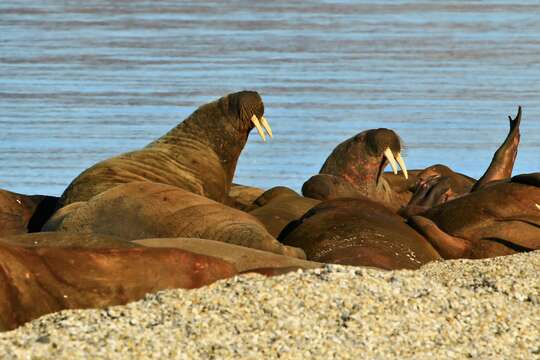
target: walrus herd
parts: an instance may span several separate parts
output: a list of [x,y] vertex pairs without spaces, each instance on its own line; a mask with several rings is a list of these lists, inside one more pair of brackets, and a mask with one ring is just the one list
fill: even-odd
[[[511,176],[520,138],[521,106],[515,118],[510,117],[510,131],[483,175],[478,181],[438,163],[424,169],[408,169],[401,154],[402,141],[391,129],[371,129],[363,131],[338,145],[327,158],[320,170],[302,185],[302,194],[281,186],[266,190],[232,183],[238,159],[252,129],[256,129],[264,142],[272,133],[260,95],[253,90],[228,95],[202,106],[172,130],[143,148],[101,161],[84,171],[70,183],[61,196],[27,195],[0,190],[0,330],[9,330],[44,314],[68,308],[101,307],[129,302],[143,297],[146,293],[168,288],[194,288],[247,271],[274,275],[301,268],[311,268],[330,263],[391,269],[416,269],[428,262],[459,258],[484,258],[540,249],[540,173]],[[388,164],[393,172],[383,171]]]

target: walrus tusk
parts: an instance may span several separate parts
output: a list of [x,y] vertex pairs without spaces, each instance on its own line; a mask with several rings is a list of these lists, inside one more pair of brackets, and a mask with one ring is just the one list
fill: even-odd
[[273,134],[269,124],[267,120],[263,115],[260,120],[261,124],[264,128],[270,137],[271,139],[273,136]]
[[407,178],[408,180],[408,172],[403,158],[402,158],[400,153],[397,153],[396,160],[402,170],[403,174],[406,180]]
[[540,210],[540,205],[535,203],[537,209]]
[[386,148],[385,152],[384,150],[384,155],[389,162],[392,168],[394,174],[397,174],[398,168],[397,169],[397,164],[393,154],[390,148]]
[[255,126],[259,134],[264,142],[266,141],[266,137],[259,121],[259,120],[256,115],[253,115],[251,119],[251,120]]

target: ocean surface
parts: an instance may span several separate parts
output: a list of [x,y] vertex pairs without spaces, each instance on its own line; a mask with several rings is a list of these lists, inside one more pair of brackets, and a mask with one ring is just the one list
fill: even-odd
[[0,11],[0,188],[18,192],[58,195],[82,170],[107,157],[142,147],[174,127],[199,106],[228,93],[246,89],[260,91],[275,138],[264,144],[254,130],[239,160],[235,182],[267,188],[281,184],[299,190],[303,182],[317,172],[336,144],[365,129],[384,127],[396,130],[405,144],[404,157],[410,169],[442,163],[476,178],[482,174],[508,130],[507,115],[515,115],[518,104],[523,106],[521,145],[514,173],[540,172],[540,1],[204,1],[96,0],[74,1],[46,0],[41,1],[1,0]]

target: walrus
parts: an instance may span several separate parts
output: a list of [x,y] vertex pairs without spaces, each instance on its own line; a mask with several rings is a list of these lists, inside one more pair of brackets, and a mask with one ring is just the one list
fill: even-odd
[[134,240],[129,243],[150,247],[176,248],[192,252],[198,254],[219,258],[234,264],[235,268],[240,272],[252,271],[258,269],[287,269],[291,268],[300,269],[308,269],[321,267],[323,264],[291,257],[251,248],[212,240],[196,238],[155,238],[151,239]]
[[368,266],[390,270],[399,269],[416,269],[428,262],[441,259],[440,255],[428,241],[404,222],[404,219],[385,206],[368,198],[342,198],[324,201],[314,207],[298,220],[292,222],[284,228],[278,239],[285,244],[302,248],[305,252],[308,260],[319,262],[359,266]]
[[115,236],[127,240],[154,238],[188,237],[215,240],[301,258],[305,257],[301,249],[284,246],[273,237],[256,218],[249,214],[180,188],[165,184],[142,181],[119,185],[104,192],[81,204],[73,203],[72,211],[60,213],[58,219],[55,214],[43,228],[44,231],[59,231],[98,234]]
[[418,175],[413,194],[408,204],[400,209],[399,213],[406,217],[420,214],[428,209],[479,190],[496,182],[507,180],[511,177],[513,168],[517,154],[520,138],[520,127],[522,112],[520,105],[515,119],[508,115],[509,123],[509,131],[507,137],[497,150],[494,155],[486,171],[478,181],[471,178],[467,179],[441,165],[437,165],[426,169]]
[[0,236],[33,232],[39,231],[43,225],[53,214],[57,205],[58,197],[43,195],[26,195],[12,192],[5,190],[0,190]]
[[228,194],[231,201],[229,205],[237,209],[245,211],[249,211],[253,205],[253,202],[265,192],[263,189],[256,187],[249,186],[238,184],[233,183]]
[[344,197],[364,196],[384,204],[397,211],[405,201],[392,189],[382,175],[385,167],[390,164],[395,175],[400,166],[404,177],[408,178],[407,168],[401,154],[401,140],[394,131],[380,127],[362,132],[346,140],[338,145],[327,158],[318,175],[313,176],[302,185],[302,192],[304,196],[322,200],[329,200]]
[[447,259],[462,258],[483,258],[513,254],[513,253],[540,249],[540,173],[516,175],[508,181],[499,181],[467,195],[434,207],[418,215],[412,216],[408,221],[428,239],[442,256]]
[[283,186],[279,186],[270,189],[265,192],[253,202],[254,209],[248,212],[261,222],[272,236],[277,237],[286,225],[292,221],[298,219],[314,206],[321,201],[301,196],[293,190]]
[[260,250],[213,240],[197,238],[152,238],[129,241],[116,236],[88,233],[60,232],[38,232],[0,237],[0,243],[13,246],[22,246],[28,248],[46,247],[51,248],[77,248],[100,249],[146,247],[175,248],[201,255],[205,255],[224,260],[232,264],[238,272],[243,272],[257,269],[282,268],[297,268],[308,269],[322,266],[322,264]]
[[74,179],[61,196],[59,207],[75,202],[88,200],[94,196],[119,184],[137,181],[146,181],[162,183],[176,186],[219,202],[226,203],[239,156],[248,138],[249,132],[255,127],[264,141],[266,137],[264,130],[272,137],[272,131],[268,122],[264,117],[264,105],[259,93],[252,91],[243,91],[225,96],[216,101],[203,105],[181,123],[163,136],[141,149],[116,156],[100,162],[87,169]]
[[65,309],[96,308],[123,304],[143,298],[148,293],[171,288],[182,288],[189,289],[203,286],[217,280],[234,276],[238,273],[232,264],[220,259],[171,248],[150,248],[146,247],[93,249],[46,247],[29,248],[4,244],[0,240],[0,331],[10,330],[40,316]]

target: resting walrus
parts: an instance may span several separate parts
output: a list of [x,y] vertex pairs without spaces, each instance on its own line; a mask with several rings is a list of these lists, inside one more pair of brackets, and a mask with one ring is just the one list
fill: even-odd
[[272,136],[271,128],[264,117],[264,105],[258,93],[251,91],[242,91],[224,97],[200,107],[184,121],[160,138],[141,149],[110,158],[94,165],[80,174],[65,190],[59,202],[60,207],[78,201],[85,201],[100,193],[117,185],[137,181],[149,181],[173,185],[220,202],[226,202],[238,159],[252,128],[256,127],[261,137],[265,140],[263,128]]
[[357,197],[366,197],[381,203],[395,211],[399,209],[404,200],[388,183],[382,175],[385,167],[390,164],[395,175],[399,166],[402,170],[403,176],[408,180],[408,174],[406,166],[401,154],[401,141],[399,137],[394,131],[382,128],[363,131],[339,144],[332,152],[326,160],[319,173],[306,181],[301,188],[304,196],[324,201],[338,198]]
[[44,226],[42,230],[115,236],[127,240],[182,237],[209,239],[295,257],[306,258],[301,249],[284,246],[275,239],[256,218],[249,214],[171,185],[143,181],[119,185],[96,196],[86,202],[74,203],[59,210]]

